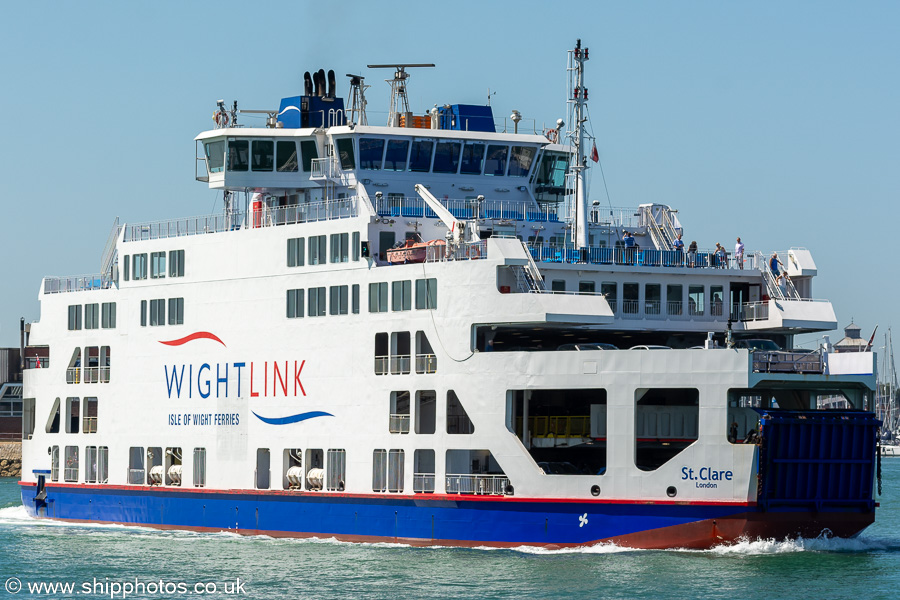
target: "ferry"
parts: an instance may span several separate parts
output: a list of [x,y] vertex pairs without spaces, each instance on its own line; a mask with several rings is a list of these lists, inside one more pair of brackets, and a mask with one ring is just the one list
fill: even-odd
[[[302,93],[257,111],[217,102],[211,129],[196,135],[196,179],[224,200],[219,214],[142,223],[114,222],[96,274],[42,279],[40,320],[26,324],[21,502],[34,518],[198,531],[428,545],[559,548],[606,543],[639,548],[705,548],[742,539],[856,535],[874,521],[878,472],[875,354],[795,350],[795,336],[836,328],[833,304],[812,295],[817,268],[811,251],[799,246],[775,253],[684,248],[681,213],[662,201],[622,209],[589,198],[588,176],[599,156],[586,128],[588,48],[579,41],[567,54],[567,116],[548,128],[529,125],[519,112],[496,120],[490,106],[436,102],[423,116],[410,112],[407,88],[419,64],[369,65],[389,69],[390,107],[386,123],[368,122],[365,75],[350,75],[348,100],[337,96],[334,72],[307,72]],[[846,409],[818,409],[817,398],[845,397]]]

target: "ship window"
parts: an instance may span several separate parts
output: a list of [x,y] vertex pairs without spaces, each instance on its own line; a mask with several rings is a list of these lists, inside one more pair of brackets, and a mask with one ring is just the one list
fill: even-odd
[[68,305],[68,330],[80,330],[82,327],[82,305]]
[[267,140],[253,140],[252,145],[252,171],[272,171],[274,163],[274,142]]
[[489,145],[487,153],[484,174],[492,176],[503,176],[506,172],[507,164],[508,146]]
[[375,313],[380,312],[387,312],[388,308],[388,285],[385,281],[381,283],[369,283],[369,312]]
[[514,177],[524,177],[528,175],[534,160],[535,154],[535,147],[512,146],[509,169],[509,176]]
[[302,318],[304,314],[304,289],[289,289],[287,292],[287,303],[286,314],[287,318]]
[[446,453],[445,465],[446,481],[446,493],[451,494],[490,494],[499,495],[510,493],[509,482],[499,464],[490,451],[485,449],[448,449]]
[[269,489],[270,485],[270,450],[267,448],[259,448],[257,451],[255,477],[255,485],[256,489]]
[[410,355],[411,349],[409,332],[395,332],[391,334],[391,374],[408,374],[410,371]]
[[304,266],[305,258],[305,237],[287,239],[287,267],[295,267]]
[[44,430],[48,433],[59,433],[61,416],[60,415],[60,398],[57,397],[53,404]]
[[389,433],[409,434],[410,426],[410,393],[407,391],[395,391],[390,393]]
[[436,146],[433,172],[438,173],[456,173],[459,167],[461,146],[461,142],[438,142]]
[[638,314],[639,296],[639,283],[624,283],[622,288],[623,292],[623,313],[628,314]]
[[409,140],[389,140],[387,146],[384,164],[384,170],[395,171],[406,171],[407,167],[407,161],[409,150]]
[[169,252],[169,277],[184,277],[185,251],[183,250],[173,250]]
[[312,317],[325,316],[326,314],[326,287],[308,288],[308,316]]
[[326,488],[330,491],[344,491],[346,479],[346,451],[343,449],[327,449],[326,476]]
[[478,143],[466,143],[463,149],[460,174],[469,174],[480,175],[482,171],[482,167],[486,145]]
[[183,324],[184,312],[184,298],[170,298],[168,301],[168,312],[169,310],[168,321],[168,325],[179,325]]
[[360,138],[359,142],[360,152],[360,168],[366,170],[380,170],[382,165],[385,143],[384,139],[372,138]]
[[81,357],[81,347],[76,347],[73,351],[66,373],[66,382],[72,384],[76,384],[80,383]]
[[193,452],[193,483],[194,487],[206,487],[206,448],[195,448]]
[[710,286],[711,315],[715,317],[719,317],[723,316],[723,299],[724,297],[723,286],[719,285]]
[[376,333],[375,338],[374,354],[375,362],[375,375],[382,375],[387,374],[388,370],[389,352],[389,347],[388,343],[389,339],[387,333]]
[[82,427],[83,433],[88,434],[97,433],[98,401],[97,397],[86,397],[84,400],[84,410]]
[[317,236],[309,236],[309,264],[314,265],[325,264],[327,261],[327,250],[326,248],[327,238],[324,234]]
[[142,300],[140,307],[140,322],[141,326],[147,326],[147,304],[148,304],[146,300]]
[[180,447],[168,447],[165,451],[164,477],[165,485],[181,486],[182,468],[182,452]]
[[98,448],[97,470],[98,482],[102,484],[108,483],[109,468],[108,464],[109,460],[109,448],[106,446],[102,446]]
[[405,453],[403,449],[391,449],[388,453],[388,474],[387,491],[393,493],[399,493],[404,491],[404,475]]
[[163,479],[162,474],[163,455],[161,447],[148,447],[146,455],[147,459],[147,469],[146,485],[160,485]]
[[344,315],[348,314],[348,286],[344,285],[345,286],[331,286],[329,290],[330,300],[330,310],[329,314],[334,315]]
[[595,293],[595,281],[579,281],[579,293]]
[[130,277],[130,255],[125,255],[123,260],[124,270],[124,281],[129,281]]
[[59,481],[59,446],[52,446],[51,451],[51,481]]
[[705,291],[703,285],[688,285],[688,303],[689,315],[693,316],[696,315],[702,316],[704,314],[705,306]]
[[224,165],[225,143],[222,139],[217,141],[209,142],[204,144],[204,148],[206,156],[209,173],[218,173],[224,171]]
[[136,254],[132,256],[132,279],[136,281],[146,279],[147,277],[147,256],[146,252],[141,254]]
[[374,492],[385,492],[387,488],[387,451],[384,449],[376,449],[373,453],[373,479],[372,488]]
[[84,325],[85,329],[98,329],[100,324],[99,315],[99,304],[95,303],[90,304],[86,304],[84,312]]
[[357,284],[353,284],[351,293],[352,299],[352,314],[359,314],[360,310],[360,286]]
[[418,449],[414,451],[414,474],[413,491],[416,493],[430,493],[434,492],[435,482],[435,451],[432,449]]
[[317,159],[318,157],[318,149],[315,141],[311,140],[300,141],[300,145],[304,172],[310,172],[312,169],[312,160]]
[[80,411],[80,399],[76,397],[68,397],[66,400],[66,404],[65,415],[66,413],[65,430],[66,433],[79,433]]
[[411,280],[404,280],[402,281],[396,281],[392,283],[392,311],[404,311],[411,310]]
[[660,308],[661,300],[661,284],[646,284],[645,287],[644,312],[648,315],[659,315],[661,312]]
[[151,279],[164,278],[166,275],[166,252],[154,252],[150,254],[151,271],[150,274]]
[[36,403],[34,398],[26,398],[23,400],[22,419],[22,440],[29,440],[33,435],[35,429],[36,417]]
[[129,461],[128,484],[135,485],[143,485],[144,481],[145,468],[144,457],[144,447],[129,447]]
[[77,482],[79,477],[79,448],[76,446],[65,446],[65,459],[64,480],[67,482]]
[[110,346],[100,346],[100,383],[109,383],[110,377],[110,367],[111,363],[110,350]]
[[556,292],[566,292],[566,282],[563,280],[551,280],[551,291]]
[[228,171],[247,171],[249,162],[249,142],[246,140],[228,140],[228,163],[227,167]]
[[434,143],[429,140],[415,140],[412,144],[410,155],[409,170],[415,172],[428,172],[431,166],[432,154]]
[[698,439],[699,401],[699,393],[697,389],[658,388],[638,390],[635,395],[636,402],[635,417],[635,465],[642,471],[653,471],[669,461]]
[[568,155],[556,152],[546,152],[543,156],[535,180],[538,192],[550,192],[563,193],[565,186],[565,175],[568,168]]
[[437,278],[428,278],[426,279],[420,279],[416,280],[416,309],[437,309]]
[[356,231],[352,232],[351,251],[351,257],[353,261],[359,261],[360,257],[360,232]]
[[470,434],[474,433],[474,426],[461,402],[456,394],[454,390],[448,390],[447,395],[447,434]]
[[416,372],[420,374],[428,374],[436,372],[437,365],[436,356],[424,332],[417,330],[415,339],[416,341]]
[[666,313],[667,315],[678,316],[683,314],[683,285],[679,284],[669,284],[667,287],[667,308]]
[[97,477],[97,446],[86,446],[85,451],[85,483],[96,483]]
[[324,474],[323,466],[324,464],[323,449],[307,449],[305,458],[306,460],[306,478],[307,490],[313,491],[322,489]]
[[337,152],[340,159],[341,167],[344,170],[351,170],[355,169],[355,161],[353,144],[353,140],[351,138],[337,139]]
[[102,303],[101,310],[101,327],[105,329],[111,329],[116,327],[116,302],[110,302],[108,303]]
[[303,478],[302,469],[302,449],[298,448],[283,449],[283,489],[299,490],[302,489]]
[[150,317],[149,326],[161,326],[165,325],[165,317],[166,303],[165,299],[154,299],[149,301],[149,313]]
[[349,262],[349,234],[345,233],[338,234],[331,234],[331,263]]
[[278,141],[276,144],[276,152],[277,156],[276,163],[276,168],[278,172],[298,172],[298,159],[296,143],[293,141]]
[[415,426],[415,433],[420,434],[434,434],[436,429],[436,393],[433,389],[426,391],[416,391]]
[[85,347],[84,380],[85,383],[97,383],[99,380],[99,347],[95,346]]

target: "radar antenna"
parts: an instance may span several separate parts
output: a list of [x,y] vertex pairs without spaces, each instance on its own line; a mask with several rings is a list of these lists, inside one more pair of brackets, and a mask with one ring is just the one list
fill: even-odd
[[394,78],[384,80],[391,85],[391,96],[390,107],[387,126],[399,127],[400,116],[401,114],[409,116],[410,112],[407,91],[406,80],[410,77],[405,69],[409,68],[432,67],[436,66],[433,64],[383,64],[379,65],[367,65],[368,68],[391,68],[395,69]]
[[365,90],[372,86],[364,84],[364,77],[360,75],[346,74],[350,79],[350,97],[351,101],[350,118],[350,122],[355,125],[367,125]]

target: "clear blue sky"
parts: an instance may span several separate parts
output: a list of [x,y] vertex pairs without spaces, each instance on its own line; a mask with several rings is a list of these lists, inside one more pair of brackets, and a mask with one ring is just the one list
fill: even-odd
[[[276,108],[280,97],[301,93],[303,71],[331,67],[339,76],[339,93],[346,96],[346,72],[367,74],[370,122],[384,120],[388,102],[387,72],[365,69],[366,64],[384,62],[435,62],[438,68],[414,72],[409,95],[415,113],[443,103],[483,103],[490,87],[497,117],[516,109],[541,124],[565,117],[565,53],[579,36],[592,51],[587,73],[592,120],[613,206],[630,206],[653,201],[678,207],[688,237],[707,247],[721,241],[729,249],[740,234],[751,251],[809,247],[820,268],[813,296],[832,299],[841,325],[853,318],[867,337],[875,325],[898,324],[897,222],[900,215],[900,3],[896,2],[498,2],[166,2],[6,2],[0,43],[0,113],[5,118],[0,154],[0,183],[4,189],[0,219],[0,346],[18,346],[18,318],[39,319],[38,292],[42,276],[96,273],[114,216],[133,222],[206,214],[220,210],[217,194],[194,180],[194,135],[210,127],[216,99],[237,100],[242,108]],[[595,177],[591,196],[607,203],[599,178]]]

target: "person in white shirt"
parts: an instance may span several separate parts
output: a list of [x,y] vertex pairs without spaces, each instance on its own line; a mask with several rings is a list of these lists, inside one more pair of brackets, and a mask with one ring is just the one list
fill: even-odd
[[741,237],[737,237],[735,248],[734,257],[736,263],[739,269],[743,269],[743,263],[744,245],[741,241]]

